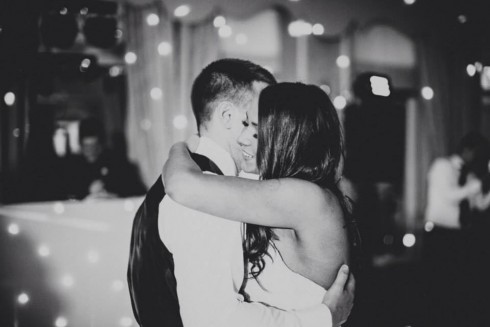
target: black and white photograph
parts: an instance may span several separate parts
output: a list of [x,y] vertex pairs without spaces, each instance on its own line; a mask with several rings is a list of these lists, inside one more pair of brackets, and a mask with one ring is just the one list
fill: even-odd
[[490,19],[490,2],[483,0],[0,0],[0,327],[449,327],[490,326]]

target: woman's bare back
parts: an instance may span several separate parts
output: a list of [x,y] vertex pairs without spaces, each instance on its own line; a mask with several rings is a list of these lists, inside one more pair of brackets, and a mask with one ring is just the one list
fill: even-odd
[[336,198],[328,191],[326,191],[325,201],[327,201],[330,208],[322,219],[318,219],[316,224],[297,231],[292,229],[274,228],[273,230],[278,239],[274,243],[285,263],[291,270],[313,281],[326,289],[328,289],[334,281],[336,273],[342,264],[348,264],[349,252],[349,245],[347,231],[344,222],[344,214]]

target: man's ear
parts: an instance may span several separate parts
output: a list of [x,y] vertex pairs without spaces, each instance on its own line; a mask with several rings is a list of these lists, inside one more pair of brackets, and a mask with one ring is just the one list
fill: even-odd
[[225,128],[230,129],[232,126],[232,119],[236,109],[233,103],[232,103],[228,101],[223,101],[218,104],[217,111],[217,113],[221,122]]

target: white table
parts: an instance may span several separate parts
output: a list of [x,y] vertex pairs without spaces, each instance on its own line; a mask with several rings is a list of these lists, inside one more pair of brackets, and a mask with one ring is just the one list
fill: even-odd
[[126,278],[126,272],[129,252],[130,236],[133,216],[143,199],[143,197],[123,199],[34,203],[11,205],[0,207],[0,229],[2,244],[7,244],[9,249],[2,249],[3,256],[1,264],[8,265],[9,273],[6,280],[0,281],[3,292],[6,288],[12,296],[12,316],[16,316],[18,327],[27,325],[23,316],[34,315],[29,310],[44,310],[44,319],[53,319],[52,326],[91,326],[120,326],[124,327],[137,326],[132,313]]

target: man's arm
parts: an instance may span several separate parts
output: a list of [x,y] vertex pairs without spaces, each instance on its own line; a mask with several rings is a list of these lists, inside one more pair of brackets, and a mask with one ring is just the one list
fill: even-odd
[[[352,309],[354,294],[354,281],[352,277],[346,287],[348,272],[344,271],[339,273],[339,277],[326,294],[323,302],[307,309],[294,311],[286,311],[260,303],[248,303],[243,301],[235,286],[232,282],[229,273],[219,273],[214,270],[214,278],[202,278],[208,273],[220,266],[216,265],[211,269],[206,268],[199,270],[201,277],[193,280],[190,284],[185,282],[191,276],[181,278],[177,277],[178,283],[178,294],[181,305],[181,315],[185,327],[198,327],[209,326],[226,327],[230,326],[239,327],[260,326],[267,327],[326,327],[337,326],[346,321]],[[231,267],[222,266],[222,271],[229,272]],[[175,267],[179,265],[178,260]]]

